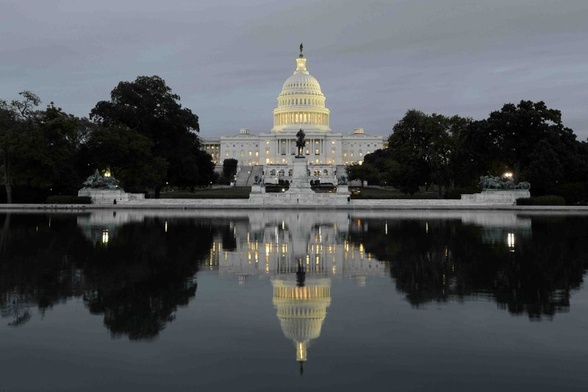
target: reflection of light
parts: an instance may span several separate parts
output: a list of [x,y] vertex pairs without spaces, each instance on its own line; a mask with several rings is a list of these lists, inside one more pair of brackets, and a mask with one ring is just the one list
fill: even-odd
[[508,233],[507,236],[507,245],[510,251],[513,252],[514,252],[515,244],[515,234],[513,233]]
[[168,228],[168,223],[169,222],[165,221],[164,226],[164,230],[167,234]]
[[303,342],[298,342],[296,343],[297,351],[296,360],[299,362],[307,361],[307,357],[306,346]]
[[102,242],[103,244],[107,244],[109,240],[109,234],[108,229],[104,229],[102,232]]
[[357,276],[355,279],[358,286],[361,287],[365,287],[366,285],[366,277],[364,276]]
[[429,229],[428,222],[426,222],[425,225],[425,232],[428,234]]
[[385,223],[385,233],[387,236],[388,232],[388,229],[387,220]]

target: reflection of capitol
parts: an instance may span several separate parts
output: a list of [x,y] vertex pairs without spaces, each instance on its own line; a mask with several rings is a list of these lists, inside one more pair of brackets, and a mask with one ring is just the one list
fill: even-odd
[[317,339],[320,335],[322,325],[326,317],[326,310],[331,301],[330,292],[330,278],[310,278],[304,286],[300,286],[297,282],[284,277],[272,279],[273,289],[273,303],[277,310],[277,315],[284,335],[295,343],[296,351],[296,360],[302,364],[307,360],[307,348],[311,340]]
[[387,268],[385,264],[373,258],[371,254],[366,252],[361,244],[357,246],[346,241],[351,222],[347,214],[335,214],[327,212],[310,211],[293,213],[267,211],[250,213],[248,219],[232,220],[230,237],[235,243],[228,245],[225,237],[216,239],[211,250],[209,267],[218,268],[219,274],[227,276],[240,276],[240,282],[245,282],[249,277],[254,275],[271,277],[296,272],[298,260],[302,261],[308,274],[323,277],[350,277],[355,279],[359,285],[364,285],[368,276],[386,276]]
[[348,242],[347,238],[350,225],[355,223],[345,214],[335,214],[331,212],[309,211],[303,212],[266,211],[249,213],[248,219],[232,219],[228,241],[226,235],[221,235],[214,243],[211,251],[210,264],[211,269],[218,269],[221,276],[238,276],[242,285],[252,276],[268,277],[273,284],[273,301],[284,336],[293,341],[296,349],[296,360],[302,365],[307,359],[307,349],[311,341],[318,338],[331,301],[331,278],[353,278],[361,286],[365,285],[368,277],[387,276],[387,264],[380,262],[364,251],[363,245],[356,246]]

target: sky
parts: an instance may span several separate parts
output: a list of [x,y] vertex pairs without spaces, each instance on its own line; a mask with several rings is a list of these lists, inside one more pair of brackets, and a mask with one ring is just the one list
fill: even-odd
[[584,0],[251,0],[0,0],[0,100],[19,99],[18,92],[29,89],[39,95],[45,105],[53,102],[67,113],[86,117],[98,101],[109,99],[111,90],[121,81],[133,81],[138,76],[159,75],[198,117],[203,138],[235,134],[246,127],[254,134],[270,131],[274,123],[272,114],[284,81],[294,72],[301,42],[309,71],[319,82],[331,113],[331,129],[345,134],[362,127],[367,134],[387,136],[409,108],[434,113],[483,119],[506,103],[524,100],[544,101],[549,108],[561,110],[564,125],[572,129],[580,141],[588,140],[588,1]]

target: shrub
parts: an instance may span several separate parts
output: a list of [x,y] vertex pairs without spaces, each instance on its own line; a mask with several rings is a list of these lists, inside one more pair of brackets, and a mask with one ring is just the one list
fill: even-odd
[[562,205],[566,205],[565,199],[561,196],[549,195],[539,196],[528,198],[521,198],[516,200],[517,205],[531,205],[539,206]]
[[566,204],[571,205],[584,205],[588,203],[588,183],[582,182],[575,183],[564,183],[552,188],[552,193],[558,196],[565,198]]
[[460,199],[462,194],[473,194],[481,192],[477,186],[475,187],[465,187],[455,188],[451,189],[446,192],[445,197],[447,199]]
[[91,197],[87,196],[63,195],[52,195],[47,198],[47,203],[50,204],[92,204]]

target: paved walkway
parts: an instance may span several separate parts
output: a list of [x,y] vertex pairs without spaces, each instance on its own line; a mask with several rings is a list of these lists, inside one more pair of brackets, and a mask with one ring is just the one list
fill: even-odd
[[247,199],[149,199],[140,201],[121,202],[115,205],[109,204],[91,204],[87,205],[71,204],[0,204],[0,211],[50,211],[61,210],[78,211],[101,210],[146,209],[161,209],[186,210],[203,209],[220,210],[224,209],[283,210],[457,210],[506,211],[533,211],[579,213],[588,213],[588,206],[524,206],[502,205],[448,204],[449,200],[409,200],[405,199],[397,200],[370,200],[360,199],[352,200],[346,205],[303,204],[299,205],[261,205],[252,203]]

